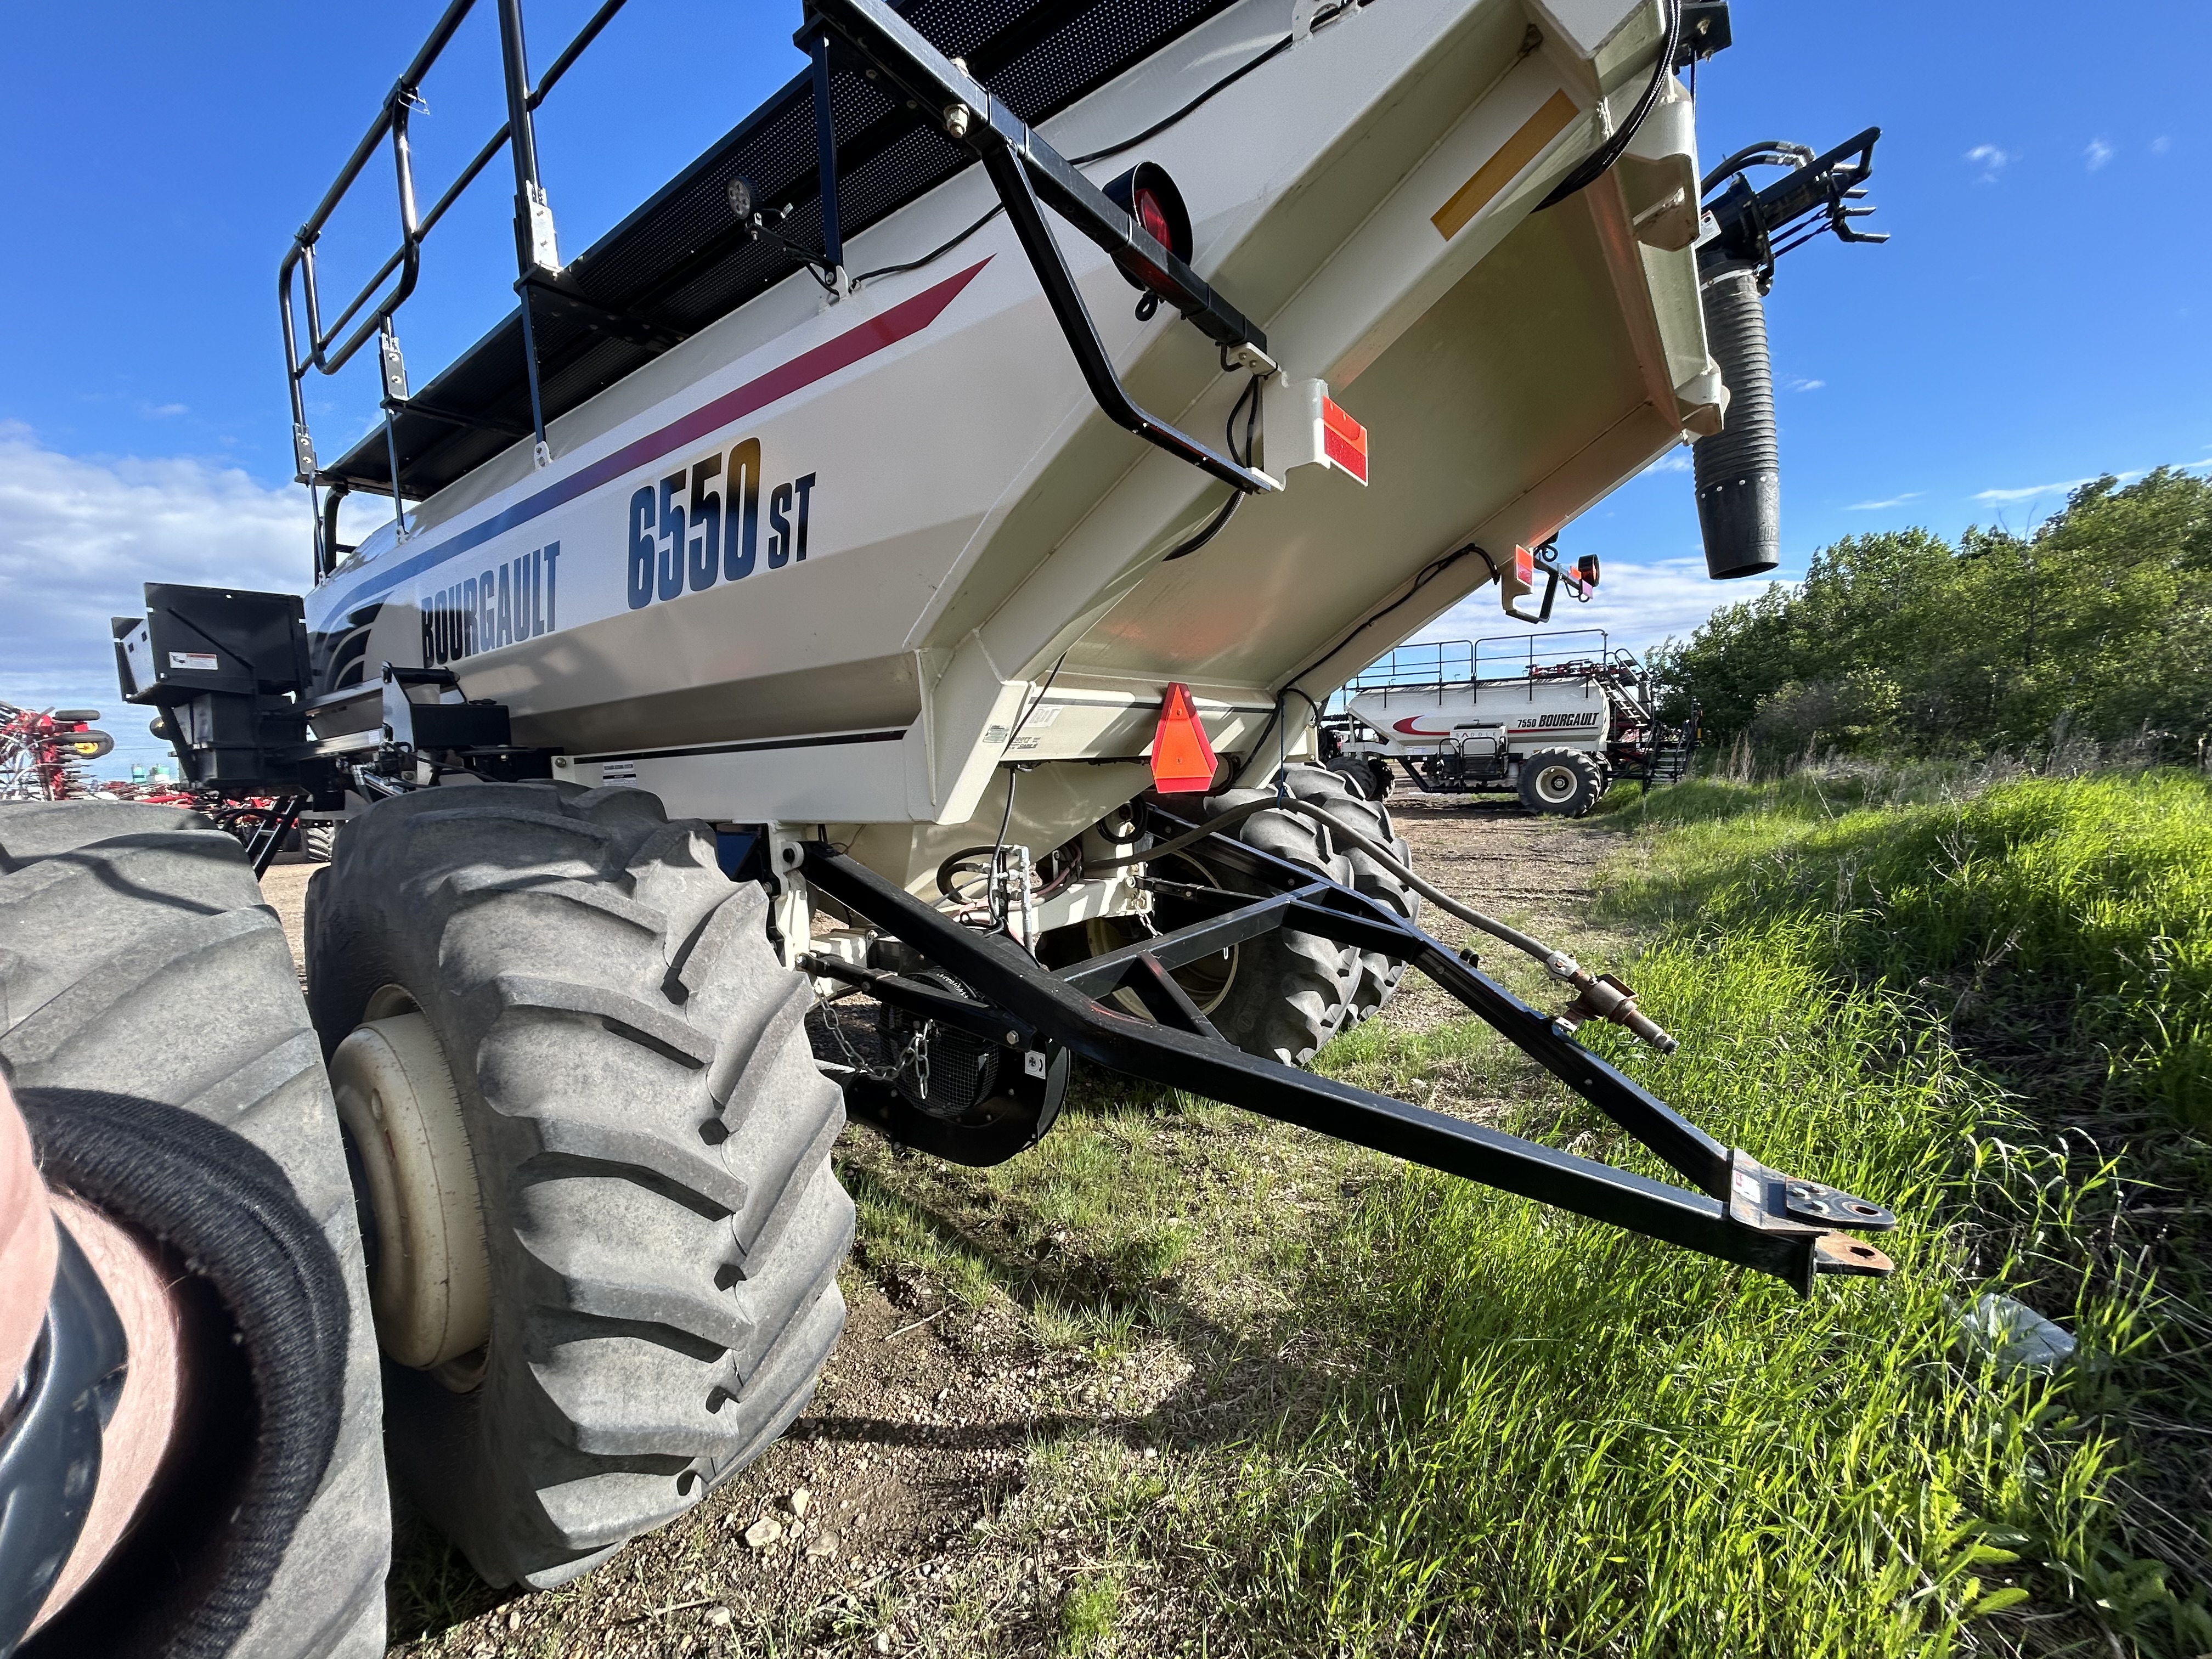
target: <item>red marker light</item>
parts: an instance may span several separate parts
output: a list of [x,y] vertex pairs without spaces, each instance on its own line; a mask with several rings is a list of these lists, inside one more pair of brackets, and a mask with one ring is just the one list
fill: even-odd
[[1156,730],[1150,763],[1155,787],[1161,793],[1201,793],[1210,789],[1218,767],[1217,758],[1197,714],[1188,687],[1179,683],[1170,683],[1166,691]]
[[1134,191],[1134,220],[1164,248],[1173,249],[1175,238],[1169,215],[1157,191],[1149,186],[1140,186]]
[[1513,572],[1515,580],[1523,589],[1534,589],[1534,556],[1527,547],[1516,545],[1513,555]]
[[[1192,255],[1192,238],[1188,211],[1171,178],[1155,163],[1144,162],[1103,186],[1103,193],[1167,252],[1186,263]],[[1166,275],[1129,248],[1115,255],[1115,264],[1132,286],[1159,295],[1170,286]]]

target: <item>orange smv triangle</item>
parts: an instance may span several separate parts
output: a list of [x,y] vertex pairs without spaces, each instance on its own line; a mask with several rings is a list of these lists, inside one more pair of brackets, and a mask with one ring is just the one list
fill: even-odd
[[1182,683],[1171,683],[1167,689],[1153,742],[1150,765],[1156,788],[1162,793],[1199,793],[1210,789],[1218,767],[1217,758],[1197,714],[1189,691]]

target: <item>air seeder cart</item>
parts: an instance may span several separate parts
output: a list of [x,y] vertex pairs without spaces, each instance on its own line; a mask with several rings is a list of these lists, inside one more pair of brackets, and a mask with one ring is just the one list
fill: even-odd
[[1697,744],[1697,714],[1677,728],[1657,720],[1655,677],[1627,652],[1610,649],[1604,629],[1583,629],[1402,646],[1353,678],[1340,691],[1321,723],[1322,757],[1372,799],[1385,797],[1399,777],[1427,793],[1516,793],[1530,811],[1578,817],[1589,811],[1615,781],[1632,781],[1653,787],[1677,781],[1688,770]]
[[[1887,1268],[1841,1228],[1889,1225],[1886,1212],[1717,1142],[1574,1037],[1594,1018],[1673,1047],[1619,981],[1439,894],[1410,869],[1386,811],[1318,763],[1316,714],[1357,665],[1493,578],[1513,608],[1556,530],[1675,443],[1721,431],[1728,396],[1700,316],[1700,188],[1685,67],[1726,33],[1711,0],[1134,0],[1092,5],[811,0],[799,40],[812,66],[586,252],[563,256],[532,134],[535,112],[620,0],[532,82],[516,0],[496,0],[510,119],[450,191],[420,210],[406,143],[418,85],[471,8],[455,0],[282,265],[299,476],[317,504],[310,598],[161,588],[116,630],[128,694],[160,708],[193,777],[350,814],[308,902],[309,998],[362,1194],[392,1463],[419,1504],[493,1580],[555,1583],[690,1504],[757,1453],[803,1406],[843,1321],[836,1279],[854,1221],[829,1155],[847,1112],[947,1159],[1010,1158],[1051,1128],[1077,1060],[1203,1093],[1785,1278]],[[1310,1074],[1314,1051],[1388,999],[1409,965],[1427,974],[1681,1173],[1674,1187]],[[410,377],[398,329],[447,204],[504,148],[516,182],[517,310],[427,383]],[[374,163],[398,168],[399,246],[356,296],[331,301],[316,263],[320,227]],[[382,425],[332,460],[313,447],[305,388],[365,357],[382,375]],[[1565,1006],[1532,1007],[1418,924],[1423,902],[1545,964]],[[340,542],[340,501],[372,496],[393,514],[356,546]],[[1773,561],[1754,533],[1724,549],[1730,571]]]

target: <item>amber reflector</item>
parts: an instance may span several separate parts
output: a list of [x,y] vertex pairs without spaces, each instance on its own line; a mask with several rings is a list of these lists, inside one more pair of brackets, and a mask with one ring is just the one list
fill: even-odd
[[1210,789],[1218,767],[1217,758],[1197,714],[1188,687],[1175,682],[1167,688],[1152,745],[1151,769],[1156,788],[1162,793],[1200,793]]

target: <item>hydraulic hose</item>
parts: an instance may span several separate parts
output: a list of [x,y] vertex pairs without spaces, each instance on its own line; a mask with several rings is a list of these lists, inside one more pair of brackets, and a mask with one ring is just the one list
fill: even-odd
[[1610,976],[1593,976],[1570,955],[1451,897],[1417,874],[1389,848],[1311,803],[1293,798],[1271,796],[1231,809],[1161,844],[1133,855],[1085,864],[1085,876],[1163,859],[1263,811],[1281,810],[1298,813],[1322,823],[1344,842],[1355,847],[1440,909],[1538,961],[1553,977],[1578,991],[1577,1000],[1563,1016],[1571,1024],[1592,1015],[1621,1024],[1661,1054],[1672,1054],[1679,1046],[1677,1041],[1638,1009],[1632,994]]
[[1559,204],[1592,183],[1619,161],[1653,108],[1673,68],[1680,47],[1683,17],[1683,0],[1666,0],[1666,20],[1657,61],[1651,79],[1628,116],[1600,148],[1579,164],[1537,205],[1536,212]]

